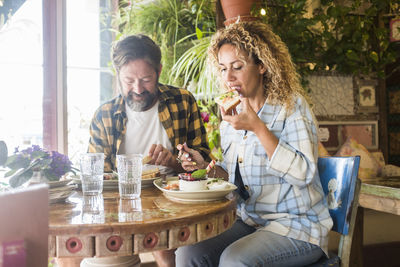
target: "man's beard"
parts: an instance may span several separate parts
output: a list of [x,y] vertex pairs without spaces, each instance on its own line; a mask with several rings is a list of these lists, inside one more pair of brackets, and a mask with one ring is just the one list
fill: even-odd
[[[130,108],[132,110],[138,112],[145,111],[152,107],[152,106],[155,102],[155,101],[158,97],[158,89],[154,94],[149,92],[150,91],[145,91],[140,94],[137,94],[132,91],[130,91],[126,97],[124,94],[124,98],[127,104]],[[139,96],[143,99],[141,100],[134,100],[133,96]]]

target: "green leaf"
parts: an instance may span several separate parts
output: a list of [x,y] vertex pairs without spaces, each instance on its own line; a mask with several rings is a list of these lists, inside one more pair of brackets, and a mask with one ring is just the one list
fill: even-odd
[[20,169],[13,169],[5,173],[4,177],[8,177],[12,175]]
[[20,155],[13,155],[9,157],[8,156],[5,166],[11,169],[16,169],[25,168],[29,166],[30,160],[26,157],[24,157]]
[[351,60],[358,61],[359,59],[358,55],[352,50],[347,50],[346,55],[347,58]]
[[196,179],[200,179],[205,177],[207,173],[206,169],[199,169],[195,171],[191,174],[192,177]]
[[196,28],[196,35],[198,40],[199,38],[199,40],[203,38],[203,33],[197,26]]
[[377,53],[375,51],[371,51],[370,55],[369,55],[372,60],[376,63],[380,62],[379,61],[379,58]]
[[14,188],[20,186],[26,182],[32,177],[33,173],[34,172],[30,169],[26,169],[28,170],[23,170],[20,172],[18,172],[11,177],[9,181],[10,186]]
[[8,151],[6,143],[4,141],[0,141],[0,166],[3,166],[7,160],[8,156]]

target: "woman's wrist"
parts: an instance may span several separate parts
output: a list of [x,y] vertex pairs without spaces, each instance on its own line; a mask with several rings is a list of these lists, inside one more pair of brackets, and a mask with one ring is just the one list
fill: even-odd
[[254,134],[256,134],[258,136],[263,132],[267,130],[268,131],[269,131],[267,127],[261,119],[259,119],[255,125],[253,129]]

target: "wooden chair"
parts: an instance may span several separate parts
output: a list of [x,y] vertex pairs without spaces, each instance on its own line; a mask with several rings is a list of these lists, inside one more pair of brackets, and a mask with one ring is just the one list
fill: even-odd
[[[29,267],[44,266],[48,266],[48,233],[49,229],[48,222],[49,205],[48,186],[44,184],[39,184],[24,188],[20,188],[5,192],[0,192],[0,247],[2,247],[2,251],[0,251],[0,266],[2,266],[1,259],[3,254],[3,266],[24,266]],[[9,251],[8,255],[4,255],[4,251]]]
[[360,156],[352,157],[324,157],[318,159],[318,168],[322,186],[327,199],[330,214],[333,221],[333,226],[332,230],[340,234],[340,240],[338,253],[336,254],[329,252],[329,258],[323,256],[318,262],[311,265],[312,267],[323,266],[349,266],[350,260],[350,254],[356,217],[358,206],[358,199],[361,183],[357,177],[360,160]]

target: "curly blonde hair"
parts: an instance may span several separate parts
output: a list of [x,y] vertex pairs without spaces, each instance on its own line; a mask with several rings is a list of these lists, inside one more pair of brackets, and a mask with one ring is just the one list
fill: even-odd
[[230,25],[217,31],[212,38],[211,43],[208,49],[209,55],[209,59],[214,67],[218,68],[218,53],[222,45],[227,44],[233,45],[236,48],[237,52],[242,51],[246,54],[247,59],[253,58],[255,63],[264,65],[266,69],[263,79],[264,94],[270,103],[275,104],[281,104],[290,109],[294,106],[294,95],[299,94],[303,94],[301,88],[300,80],[286,45],[282,41],[279,36],[272,32],[270,26],[260,21],[253,21],[249,22],[238,22]]

